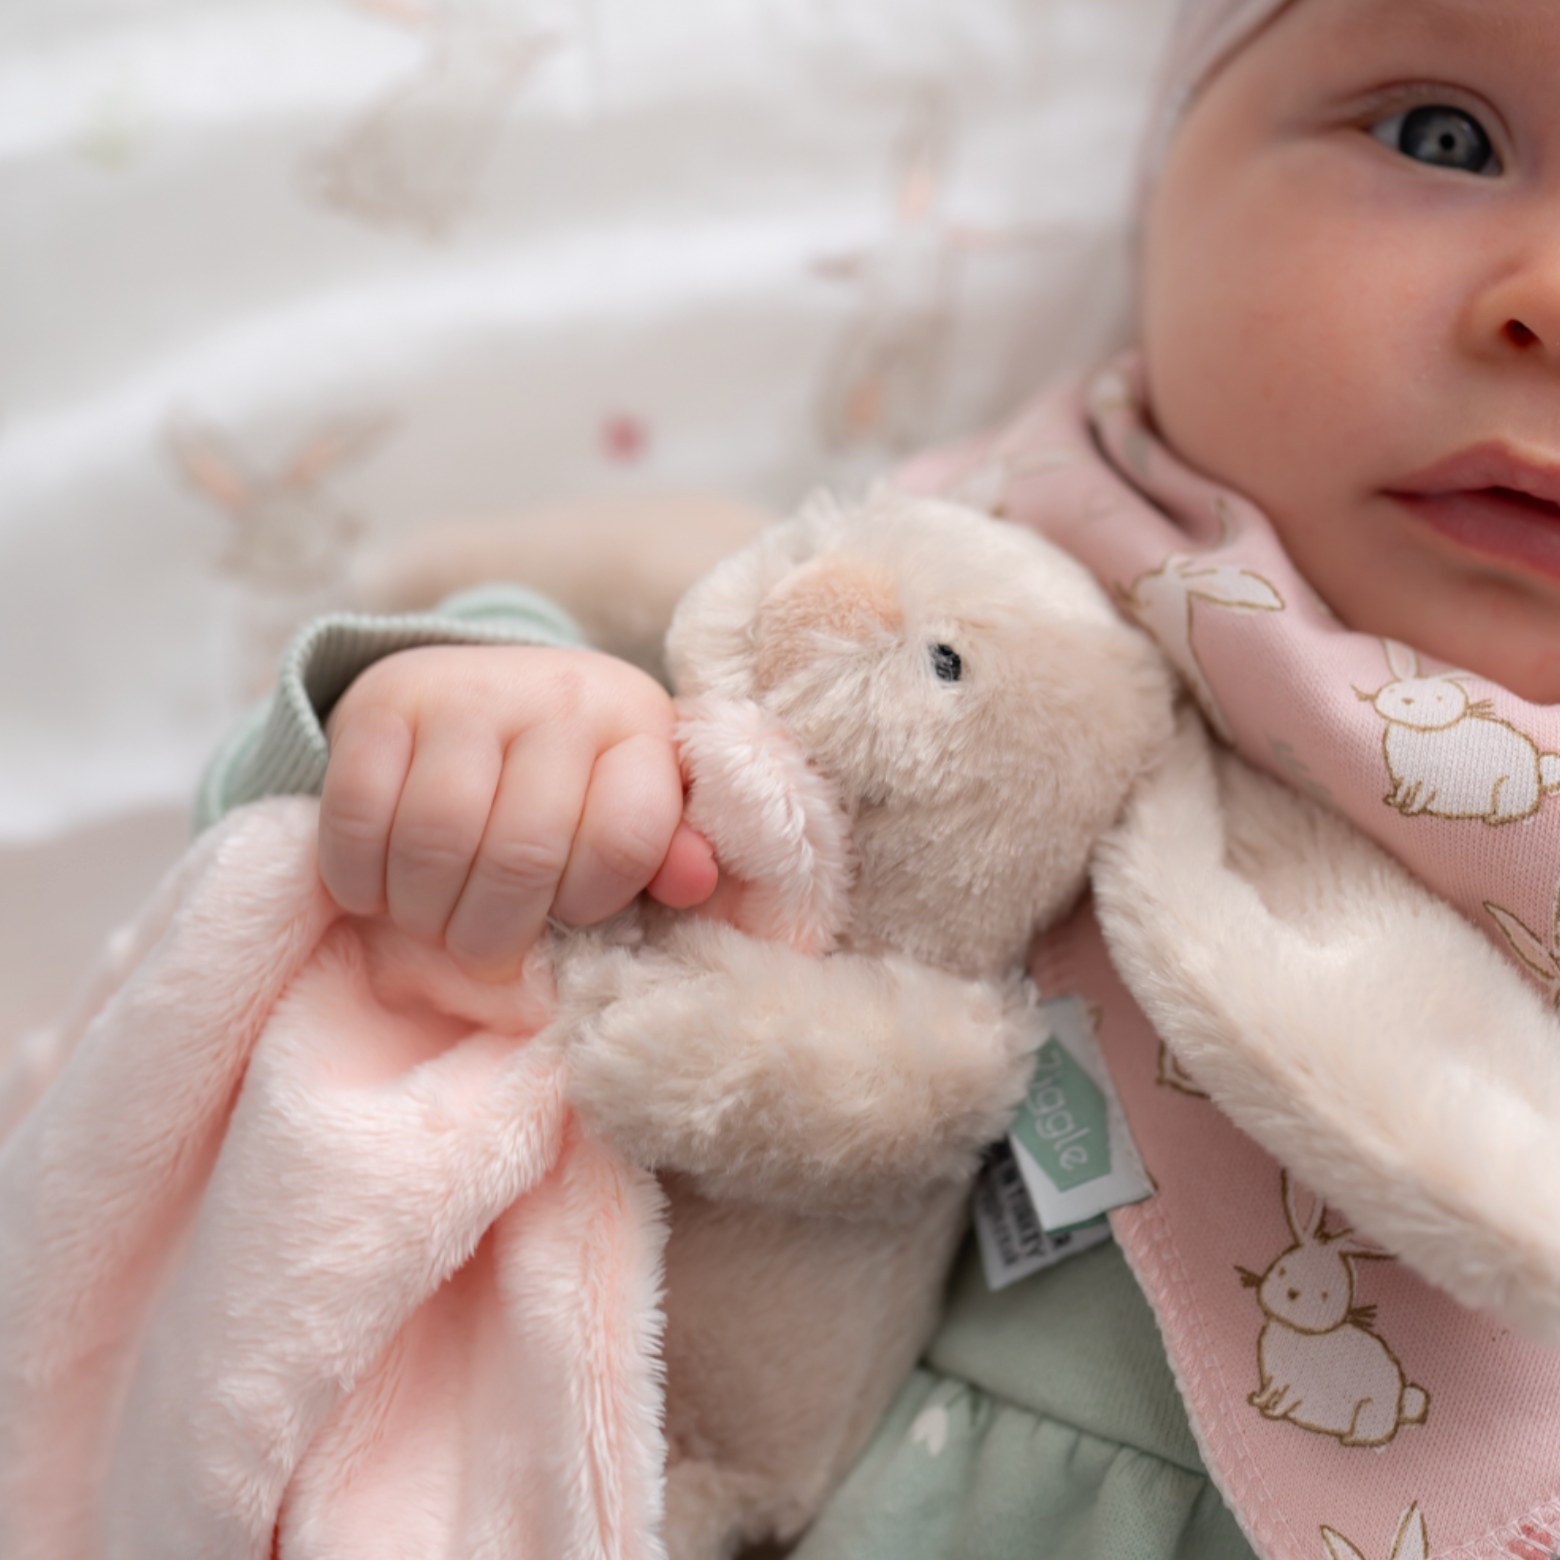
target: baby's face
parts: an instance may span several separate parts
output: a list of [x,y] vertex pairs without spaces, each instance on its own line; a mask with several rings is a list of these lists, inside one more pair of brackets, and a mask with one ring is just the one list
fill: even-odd
[[1404,640],[1541,702],[1560,702],[1560,0],[1297,0],[1210,82],[1176,135],[1148,214],[1143,277],[1143,340],[1153,414],[1167,440],[1189,462],[1265,507],[1299,567],[1349,627]]

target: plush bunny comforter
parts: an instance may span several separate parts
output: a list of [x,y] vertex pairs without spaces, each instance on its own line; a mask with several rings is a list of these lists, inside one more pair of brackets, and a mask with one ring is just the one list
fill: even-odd
[[137,925],[121,936],[97,985],[73,1019],[36,1042],[0,1102],[0,1549],[7,1560],[210,1557],[634,1556],[659,1554],[661,1439],[656,1360],[662,1215],[657,1183],[585,1137],[564,1098],[558,1050],[532,1040],[553,1012],[552,990],[540,955],[514,984],[482,986],[385,925],[345,919],[317,883],[314,803],[288,799],[241,812],[201,840]]
[[[431,1557],[623,1560],[663,1549],[685,1560],[800,1531],[848,1467],[932,1330],[980,1153],[1010,1120],[1042,1037],[1020,969],[1033,932],[1076,900],[1090,850],[1171,728],[1165,669],[1079,566],[1032,536],[956,507],[883,492],[855,511],[820,502],[716,569],[683,600],[670,639],[690,816],[725,872],[720,920],[637,907],[597,929],[547,936],[514,981],[484,986],[382,923],[342,917],[316,882],[313,805],[270,803],[234,817],[194,849],[75,1021],[42,1043],[0,1111],[0,1547],[6,1560]],[[664,1350],[657,1289],[670,1208]]]

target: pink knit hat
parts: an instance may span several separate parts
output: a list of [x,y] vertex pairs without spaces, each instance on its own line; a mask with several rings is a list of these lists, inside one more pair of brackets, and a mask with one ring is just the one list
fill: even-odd
[[1287,4],[1289,0],[1182,0],[1158,83],[1154,109],[1148,121],[1141,163],[1140,193],[1145,196],[1157,178],[1169,140],[1186,109],[1215,68]]

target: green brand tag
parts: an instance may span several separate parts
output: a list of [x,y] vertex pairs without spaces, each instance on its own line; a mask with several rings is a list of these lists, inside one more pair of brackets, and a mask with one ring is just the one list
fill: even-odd
[[1034,1273],[1055,1265],[1112,1238],[1105,1215],[1069,1230],[1047,1231],[1041,1226],[1008,1139],[990,1145],[976,1185],[972,1208],[978,1246],[988,1286],[994,1293]]
[[1105,1095],[1054,1036],[1040,1048],[1028,1091],[1010,1130],[1059,1191],[1068,1191],[1111,1173],[1110,1136]]
[[1064,997],[1040,1004],[1036,1014],[1047,1035],[1037,1050],[1031,1082],[1008,1135],[1012,1153],[1043,1229],[1054,1232],[1081,1225],[1114,1208],[1147,1198],[1153,1191],[1133,1143],[1095,1036],[1088,1011],[1079,997]]

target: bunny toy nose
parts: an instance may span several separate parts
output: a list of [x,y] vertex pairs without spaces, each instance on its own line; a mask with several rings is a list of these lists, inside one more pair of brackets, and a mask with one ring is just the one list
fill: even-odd
[[760,690],[769,690],[810,663],[829,640],[865,645],[885,633],[896,633],[903,625],[903,609],[892,583],[846,560],[824,556],[788,577],[763,604],[756,621],[757,652],[754,678]]

